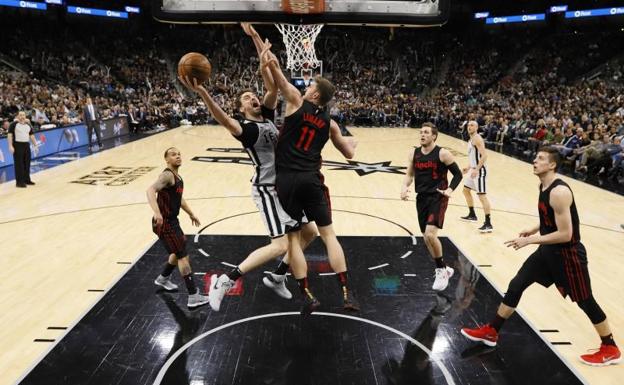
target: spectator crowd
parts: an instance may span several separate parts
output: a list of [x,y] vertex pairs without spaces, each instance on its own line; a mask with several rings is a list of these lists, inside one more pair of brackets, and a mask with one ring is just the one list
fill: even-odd
[[[433,121],[441,131],[464,136],[466,121],[476,119],[488,146],[530,159],[541,144],[556,145],[568,163],[569,170],[581,174],[610,176],[616,182],[622,175],[622,139],[624,135],[624,40],[614,32],[593,29],[583,32],[533,32],[488,34],[480,30],[465,34],[424,30],[325,26],[316,42],[317,56],[323,60],[323,73],[337,85],[338,93],[330,111],[332,117],[344,125],[418,127],[423,121]],[[228,113],[234,113],[234,98],[240,90],[249,88],[263,92],[255,49],[249,38],[236,26],[193,27],[152,25],[131,31],[121,37],[113,28],[101,28],[96,34],[89,25],[65,25],[60,32],[58,24],[41,22],[24,29],[10,23],[0,27],[3,37],[0,46],[0,135],[19,111],[25,111],[36,129],[80,123],[83,119],[82,106],[87,96],[91,96],[103,118],[127,115],[134,132],[176,126],[186,121],[200,124],[212,121],[203,104],[180,86],[176,79],[176,60],[188,51],[204,52],[214,64],[210,90]],[[260,33],[270,39],[283,64],[286,53],[276,28],[259,27]]]

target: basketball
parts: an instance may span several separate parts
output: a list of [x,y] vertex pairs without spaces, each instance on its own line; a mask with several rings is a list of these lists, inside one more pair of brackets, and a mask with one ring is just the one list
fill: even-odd
[[208,59],[203,54],[192,52],[184,55],[180,60],[178,64],[178,75],[182,77],[186,76],[190,79],[196,78],[198,82],[203,83],[209,80],[211,73],[211,65]]

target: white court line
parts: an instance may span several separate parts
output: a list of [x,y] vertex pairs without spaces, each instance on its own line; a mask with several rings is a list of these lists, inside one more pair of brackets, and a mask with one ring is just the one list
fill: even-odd
[[327,273],[319,273],[319,276],[327,276],[336,275],[336,273],[334,272],[329,272]]
[[[527,324],[545,343],[562,362],[576,375],[579,380],[585,384],[589,384],[577,369],[570,364],[555,348],[538,329],[529,320],[520,309],[516,309],[515,312],[522,317],[522,318]],[[492,282],[483,272],[474,261],[470,258],[468,254],[464,252],[454,240],[450,236],[446,236],[454,245],[478,271],[480,275],[484,277],[493,288],[503,297],[504,293],[497,287]]]
[[203,249],[199,248],[198,250],[200,253],[206,257],[209,257],[209,254],[204,251]]
[[[115,285],[126,275],[128,271],[134,267],[134,265],[127,265],[127,268],[119,275],[115,281],[111,283],[91,305],[89,308],[84,311],[82,315],[78,316],[59,337],[55,338],[55,342],[50,345],[32,364],[21,376],[15,383],[15,385],[20,384],[29,373],[45,358],[60,341],[64,339],[67,334],[86,316]],[[157,239],[156,239],[148,245],[139,255],[139,259],[156,243]]]
[[405,277],[415,277],[418,275],[414,274],[408,273],[410,274],[404,274]]
[[368,266],[368,270],[372,270],[380,268],[387,266],[389,266],[389,263],[385,263],[377,266],[369,267]]
[[404,255],[399,258],[404,259],[413,253],[411,252],[413,251],[408,251],[408,252],[404,254]]
[[412,240],[412,244],[414,245],[417,245],[417,236],[413,235],[411,236]]
[[225,262],[222,261],[221,264],[222,264],[229,267],[237,267],[237,265],[232,264]]
[[194,238],[194,243],[198,243],[198,240],[200,235],[201,234],[197,233]]
[[196,275],[204,275],[207,273],[203,272],[196,272],[192,274]]
[[[208,336],[222,330],[235,325],[265,318],[269,318],[285,316],[294,316],[301,317],[300,312],[283,312],[281,313],[274,313],[254,316],[238,320],[225,324],[201,334],[184,345],[173,354],[169,358],[162,367],[158,373],[153,385],[160,385],[169,368],[176,359],[195,343]],[[313,312],[311,316],[320,316],[342,318],[353,320],[373,325],[391,332],[405,339],[418,347],[424,352],[428,354],[431,361],[437,365],[442,373],[448,385],[455,385],[454,379],[447,368],[441,360],[433,356],[433,352],[417,340],[402,332],[389,326],[370,320],[363,318],[342,314],[322,312]]]

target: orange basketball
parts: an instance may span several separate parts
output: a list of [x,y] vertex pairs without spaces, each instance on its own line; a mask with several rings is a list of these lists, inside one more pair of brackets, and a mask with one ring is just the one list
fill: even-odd
[[187,76],[192,81],[193,78],[197,79],[201,84],[209,80],[211,73],[211,65],[208,59],[203,54],[192,52],[184,55],[180,60],[178,64],[178,74],[180,77]]

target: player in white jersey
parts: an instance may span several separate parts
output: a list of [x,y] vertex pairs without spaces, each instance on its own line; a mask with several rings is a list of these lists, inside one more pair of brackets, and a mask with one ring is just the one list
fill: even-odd
[[[286,254],[288,247],[288,239],[285,235],[287,226],[293,226],[297,223],[289,217],[280,204],[275,188],[275,148],[279,132],[273,122],[277,100],[277,88],[268,69],[264,66],[261,71],[266,89],[262,104],[252,90],[244,90],[238,95],[235,102],[236,110],[241,116],[237,119],[228,116],[214,100],[203,86],[194,79],[183,78],[179,80],[187,87],[200,95],[214,118],[230,132],[243,146],[249,155],[255,167],[255,173],[252,179],[252,195],[270,235],[271,243],[252,252],[244,261],[231,271],[218,277],[214,274],[211,278],[210,305],[217,312],[226,293],[242,275],[281,255]],[[283,298],[290,299],[292,295],[285,286],[286,272],[290,266],[294,271],[306,270],[306,261],[302,258],[294,260],[287,255],[275,271],[262,279],[265,284]],[[306,247],[317,235],[316,226],[312,223],[306,223],[302,229],[302,242]],[[259,54],[263,51],[263,44],[258,33],[250,26],[244,23],[245,32],[252,37]]]
[[487,158],[487,154],[483,138],[478,133],[478,123],[475,121],[469,121],[467,126],[469,135],[468,150],[469,166],[463,168],[463,173],[468,175],[464,180],[463,193],[469,209],[469,215],[460,218],[464,221],[476,222],[478,219],[474,210],[474,202],[471,191],[475,191],[481,203],[485,213],[485,219],[484,223],[478,230],[483,233],[489,233],[493,231],[493,227],[491,223],[490,216],[491,207],[487,195],[487,177],[488,173],[486,164]]

